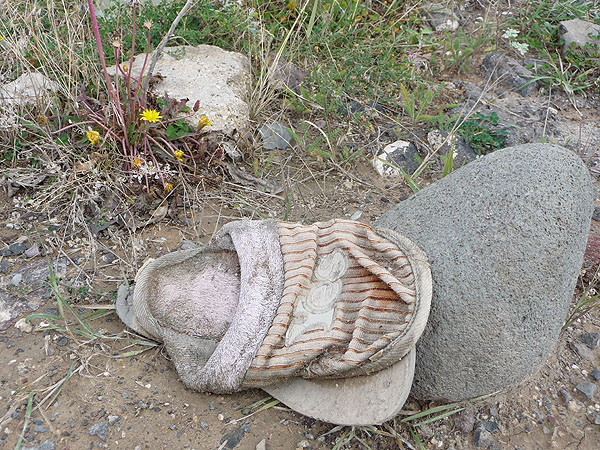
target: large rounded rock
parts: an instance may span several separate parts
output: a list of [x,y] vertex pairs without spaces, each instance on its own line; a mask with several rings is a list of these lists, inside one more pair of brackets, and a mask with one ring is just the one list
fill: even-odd
[[433,278],[433,297],[429,322],[417,346],[416,370],[412,393],[415,398],[454,401],[486,394],[520,381],[537,370],[553,349],[567,314],[582,262],[593,209],[593,189],[587,170],[577,155],[559,147],[543,144],[531,144],[501,150],[477,160],[417,193],[385,214],[376,225],[393,229],[410,238],[428,254]]

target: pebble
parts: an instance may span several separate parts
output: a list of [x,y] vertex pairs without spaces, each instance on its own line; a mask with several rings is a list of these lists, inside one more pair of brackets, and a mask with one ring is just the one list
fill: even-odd
[[201,428],[205,429],[208,428],[209,425],[208,422],[204,421],[201,421],[200,424]]
[[185,240],[182,240],[180,247],[181,250],[189,250],[197,248],[197,244],[191,241],[187,240],[183,239]]
[[256,449],[254,450],[266,450],[266,439],[262,439],[256,446]]
[[60,337],[56,343],[57,346],[62,347],[66,346],[68,343],[70,339],[64,336],[63,336],[61,337]]
[[311,445],[310,444],[308,440],[301,440],[297,445],[298,447],[303,448],[307,448]]
[[18,273],[14,275],[11,280],[11,285],[16,286],[18,286],[21,282],[23,277],[22,274]]
[[56,446],[55,442],[54,442],[49,439],[47,439],[40,444],[36,446],[30,447],[21,447],[21,450],[56,450]]
[[117,415],[109,415],[108,418],[108,425],[111,426],[121,420],[121,416]]
[[590,374],[593,379],[597,381],[600,381],[600,370],[596,369],[594,369]]
[[1,260],[0,261],[0,274],[4,274],[8,273],[10,269],[10,264],[7,262],[9,261]]
[[173,424],[174,425],[170,425],[169,428],[171,430],[177,430],[177,426]]
[[584,333],[579,336],[579,341],[584,344],[589,348],[593,350],[597,348],[599,344],[600,340],[600,334],[598,333]]
[[455,415],[454,420],[454,424],[458,429],[464,433],[470,433],[473,431],[475,424],[475,411],[472,407],[468,409],[464,410]]
[[99,438],[103,441],[105,441],[107,436],[108,430],[108,424],[103,422],[98,422],[89,427],[88,431],[90,436],[96,436]]
[[128,393],[124,392],[122,394],[122,398],[127,399],[129,397]]
[[13,256],[14,255],[19,255],[24,253],[28,248],[24,244],[17,242],[15,242],[9,246],[9,249]]
[[6,248],[2,248],[4,249],[0,249],[0,256],[6,257],[11,256],[12,253],[11,253],[10,249]]
[[259,130],[263,143],[263,147],[268,150],[279,149],[284,149],[288,147],[292,141],[292,138],[285,126],[277,122],[263,125]]
[[488,448],[494,445],[494,441],[492,437],[490,432],[483,427],[478,427],[474,434],[474,446],[481,448]]
[[586,396],[588,399],[592,399],[594,395],[596,389],[596,385],[594,383],[590,382],[579,382],[576,386],[576,390]]
[[33,245],[24,252],[24,255],[29,258],[32,258],[40,255],[39,245],[37,243]]
[[42,425],[34,425],[34,431],[38,433],[44,433],[46,432],[46,428]]

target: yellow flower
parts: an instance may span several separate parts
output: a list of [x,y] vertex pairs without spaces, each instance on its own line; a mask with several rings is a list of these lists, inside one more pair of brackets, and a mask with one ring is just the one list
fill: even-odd
[[173,189],[173,185],[171,183],[167,183],[164,187],[164,189],[166,193],[170,193]]
[[174,152],[174,156],[177,161],[181,162],[183,161],[183,157],[184,153],[182,150],[175,150]]
[[129,70],[127,65],[125,64],[123,64],[122,67],[123,72],[125,73],[129,72],[127,71]]
[[133,161],[133,166],[134,168],[138,168],[141,167],[141,160],[139,158],[135,158]]
[[212,122],[205,116],[201,116],[201,117],[198,124],[198,128],[199,130],[205,127],[210,125]]
[[156,110],[152,109],[145,109],[141,115],[141,120],[144,120],[151,123],[158,122],[162,117]]
[[91,131],[87,131],[87,137],[91,144],[93,145],[97,144],[100,140],[100,133],[94,130],[89,130]]
[[297,1],[295,0],[290,0],[287,4],[287,9],[291,11],[292,10],[294,10],[297,6]]

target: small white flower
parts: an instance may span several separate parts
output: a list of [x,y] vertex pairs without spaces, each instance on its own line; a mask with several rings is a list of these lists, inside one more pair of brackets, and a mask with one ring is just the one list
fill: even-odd
[[517,37],[519,35],[519,31],[511,28],[508,28],[504,33],[502,37],[506,38],[507,39],[513,39]]
[[523,57],[527,52],[529,47],[527,43],[521,43],[512,41],[511,44],[513,48],[515,48]]

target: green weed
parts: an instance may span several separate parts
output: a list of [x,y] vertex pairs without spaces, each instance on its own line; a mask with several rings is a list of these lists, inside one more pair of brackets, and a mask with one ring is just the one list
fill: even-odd
[[492,112],[487,115],[479,113],[473,114],[470,118],[457,128],[456,133],[464,138],[473,149],[477,155],[482,155],[502,148],[508,135],[509,129],[498,126],[499,118],[496,112]]

